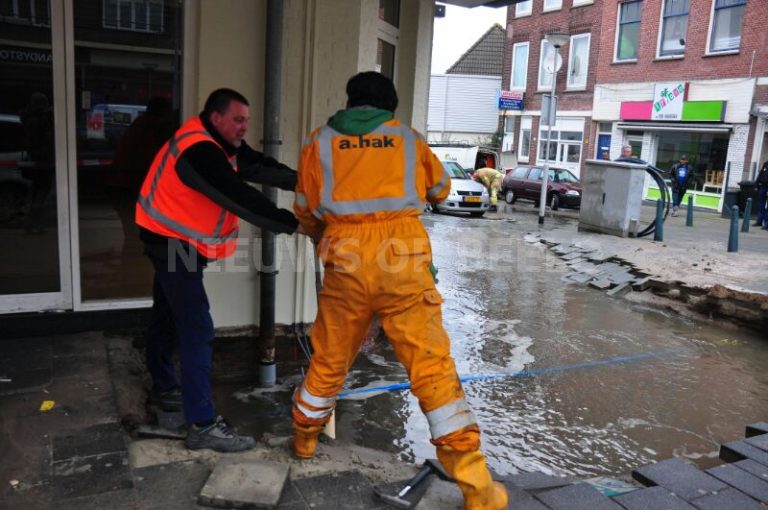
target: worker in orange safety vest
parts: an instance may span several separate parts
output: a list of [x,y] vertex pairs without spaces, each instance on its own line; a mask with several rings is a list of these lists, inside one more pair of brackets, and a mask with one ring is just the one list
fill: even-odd
[[335,407],[335,401],[375,313],[379,315],[383,329],[409,376],[412,391],[426,416],[439,460],[459,485],[468,509],[507,509],[507,493],[501,484],[493,482],[483,454],[479,451],[480,430],[465,397],[450,351],[450,341],[442,325],[441,302],[430,268],[432,257],[429,239],[419,217],[425,203],[443,201],[450,191],[450,179],[420,134],[393,118],[398,101],[393,82],[378,72],[362,72],[347,81],[347,109],[339,111],[305,140],[300,159],[294,211],[306,232],[315,239],[326,270],[311,338],[314,350],[304,382],[295,390],[293,413],[294,426],[293,451],[300,459],[314,456],[319,434]]

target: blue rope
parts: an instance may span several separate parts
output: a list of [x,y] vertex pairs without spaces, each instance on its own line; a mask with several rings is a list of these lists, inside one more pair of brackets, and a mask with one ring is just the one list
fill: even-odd
[[[666,350],[625,356],[620,356],[604,360],[599,360],[574,364],[565,365],[558,367],[524,370],[511,374],[503,374],[469,375],[460,377],[461,383],[475,381],[514,378],[521,378],[552,374],[577,369],[599,367],[639,361],[654,357],[660,357],[664,355],[679,353],[679,350]],[[344,391],[338,395],[339,398],[368,393],[386,391],[397,391],[410,389],[411,386],[409,382],[390,385]]]

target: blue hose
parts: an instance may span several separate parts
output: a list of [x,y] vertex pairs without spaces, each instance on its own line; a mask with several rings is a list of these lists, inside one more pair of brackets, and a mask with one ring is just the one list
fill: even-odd
[[[679,350],[674,349],[672,350],[658,351],[633,355],[620,356],[604,360],[599,360],[593,361],[547,368],[524,370],[511,374],[502,374],[468,375],[460,377],[461,383],[474,381],[513,378],[521,378],[552,374],[577,369],[614,365],[618,364],[638,361],[654,357],[660,357],[664,355],[679,353]],[[374,392],[407,390],[410,389],[410,383],[406,382],[382,386],[345,391],[338,394],[338,398]]]

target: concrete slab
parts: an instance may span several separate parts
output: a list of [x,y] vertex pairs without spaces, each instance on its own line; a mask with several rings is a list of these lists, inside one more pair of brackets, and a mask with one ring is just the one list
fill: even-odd
[[750,459],[746,459],[731,464],[763,480],[768,481],[768,466],[765,466]]
[[521,473],[505,476],[500,479],[505,485],[519,488],[526,491],[533,492],[551,489],[570,485],[572,482],[565,478],[547,474],[540,472],[531,472],[527,473]]
[[57,499],[65,499],[133,488],[133,482],[128,465],[127,454],[123,453],[112,453],[87,457],[76,457],[53,464],[54,476],[51,484]]
[[583,483],[577,483],[569,486],[536,493],[535,498],[539,500],[552,510],[621,510],[621,506],[606,497],[590,485]]
[[456,484],[438,479],[431,484],[423,497],[414,510],[458,510],[462,508],[463,504],[463,497],[460,490]]
[[276,508],[289,475],[290,466],[263,461],[220,459],[201,491],[198,500],[201,504],[223,508],[233,507],[238,508]]
[[726,462],[734,462],[746,459],[750,459],[768,467],[768,452],[767,452],[749,444],[744,440],[739,440],[721,445],[719,455],[720,459]]
[[657,486],[635,491],[615,497],[613,500],[628,510],[696,510],[693,506],[669,491],[662,487]]
[[637,468],[631,472],[634,479],[647,486],[660,485],[688,501],[727,488],[725,483],[703,472],[694,466],[680,459],[674,458]]
[[200,492],[210,474],[210,469],[204,463],[193,461],[188,461],[148,467],[134,470],[134,482],[138,497],[148,510],[185,510],[196,507],[197,499]]
[[589,282],[589,286],[599,289],[604,290],[609,288],[613,285],[612,284],[609,280],[600,278],[602,279],[597,279]]
[[768,502],[768,482],[761,479],[731,464],[713,467],[706,472],[755,499],[762,502]]
[[82,457],[102,454],[123,452],[127,451],[120,423],[112,422],[92,426],[67,432],[53,437],[53,461],[57,462],[75,457]]
[[749,438],[755,436],[768,433],[768,422],[759,422],[747,425],[745,429],[745,437]]
[[337,473],[333,473],[314,477],[295,480],[294,483],[304,499],[313,510],[338,510],[377,509],[382,510],[392,508],[379,501],[374,495],[371,483],[363,474],[356,470]]
[[692,501],[693,506],[701,510],[765,510],[764,506],[755,500],[735,489],[727,489],[717,493],[702,497]]
[[744,439],[747,443],[764,451],[768,451],[768,434],[761,434]]
[[625,294],[631,291],[631,287],[629,283],[625,282],[620,284],[613,288],[607,291],[606,294],[610,296],[620,296]]

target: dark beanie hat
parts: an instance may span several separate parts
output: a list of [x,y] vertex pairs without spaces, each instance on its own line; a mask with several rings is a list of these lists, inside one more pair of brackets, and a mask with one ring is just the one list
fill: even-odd
[[354,76],[347,82],[346,89],[349,107],[364,106],[371,106],[393,112],[397,109],[398,99],[394,84],[390,79],[378,72],[369,71],[359,73]]

